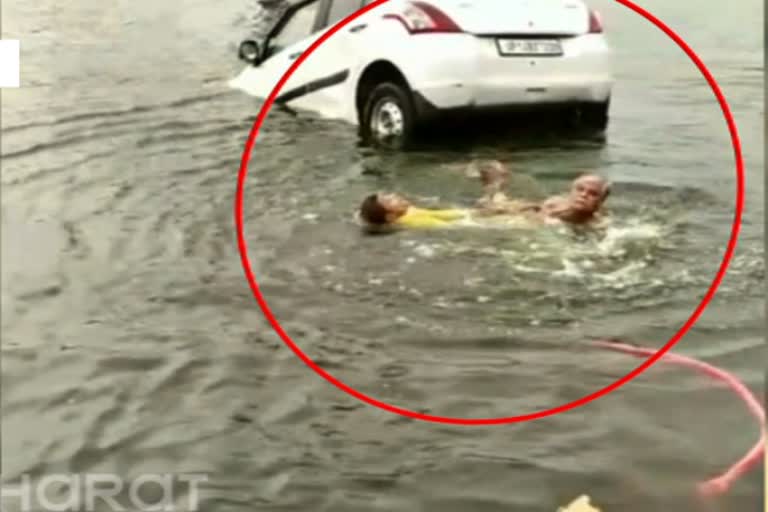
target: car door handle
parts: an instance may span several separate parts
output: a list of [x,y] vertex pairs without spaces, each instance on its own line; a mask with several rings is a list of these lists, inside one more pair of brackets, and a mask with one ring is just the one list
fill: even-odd
[[354,26],[348,30],[350,31],[348,32],[355,33],[359,32],[367,28],[367,24],[360,24],[358,25]]

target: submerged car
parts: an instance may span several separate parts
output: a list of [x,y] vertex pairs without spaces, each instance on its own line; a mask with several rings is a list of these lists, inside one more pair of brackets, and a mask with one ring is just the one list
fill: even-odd
[[[581,0],[389,0],[353,20],[315,49],[284,84],[275,102],[296,109],[305,109],[356,124],[365,143],[399,149],[408,146],[421,124],[457,113],[490,112],[560,106],[576,114],[580,125],[603,132],[608,124],[612,88],[611,55],[600,15]],[[239,57],[249,64],[230,85],[257,96],[266,98],[295,60],[329,29],[374,0],[302,0],[289,4],[263,40],[244,40],[239,47]]]

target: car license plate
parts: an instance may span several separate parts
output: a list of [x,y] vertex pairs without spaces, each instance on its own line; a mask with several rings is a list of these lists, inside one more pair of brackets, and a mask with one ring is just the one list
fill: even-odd
[[557,56],[563,54],[562,46],[558,40],[533,39],[497,39],[497,43],[498,49],[501,55],[516,56]]

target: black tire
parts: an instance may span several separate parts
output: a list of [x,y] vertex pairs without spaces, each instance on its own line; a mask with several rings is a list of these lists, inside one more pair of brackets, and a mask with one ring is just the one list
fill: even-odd
[[592,103],[581,106],[580,111],[580,117],[579,121],[581,126],[590,130],[600,131],[604,131],[608,128],[609,120],[610,98],[604,102],[598,103]]
[[[374,87],[366,99],[360,119],[360,134],[364,142],[373,146],[393,150],[404,150],[411,144],[415,129],[416,114],[411,94],[407,87],[397,83],[385,82]],[[387,118],[390,122],[391,133],[386,133]]]

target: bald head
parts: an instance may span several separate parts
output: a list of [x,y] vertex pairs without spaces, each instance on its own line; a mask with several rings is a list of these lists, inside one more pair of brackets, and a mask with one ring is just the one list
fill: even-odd
[[601,192],[602,199],[605,200],[610,193],[611,185],[609,181],[600,175],[589,173],[581,175],[574,180],[573,185],[579,184],[599,188]]
[[589,173],[581,175],[573,181],[569,197],[570,202],[572,207],[577,211],[588,214],[595,213],[610,194],[611,187],[609,182],[604,178],[598,175]]

